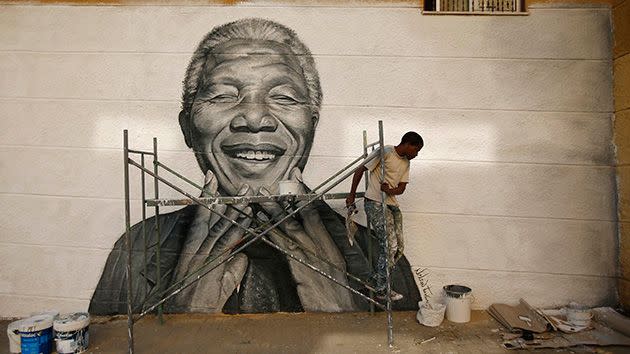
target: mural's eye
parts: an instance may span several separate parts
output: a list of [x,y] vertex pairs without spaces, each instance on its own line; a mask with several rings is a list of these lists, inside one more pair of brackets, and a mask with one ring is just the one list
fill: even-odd
[[219,83],[211,83],[202,91],[200,99],[204,101],[212,104],[217,103],[236,103],[239,99],[239,92],[238,88],[232,85],[225,84]]
[[273,102],[282,105],[295,105],[300,103],[299,101],[292,97],[287,95],[283,95],[277,94],[279,95],[273,95],[270,97]]
[[238,101],[238,96],[233,94],[221,94],[213,96],[209,100],[209,102],[214,103],[233,103]]

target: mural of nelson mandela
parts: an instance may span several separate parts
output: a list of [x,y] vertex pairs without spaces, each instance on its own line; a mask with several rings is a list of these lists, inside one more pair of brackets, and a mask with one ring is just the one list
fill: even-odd
[[[214,28],[200,43],[192,58],[186,73],[182,106],[179,121],[186,143],[194,152],[205,178],[204,194],[235,196],[276,194],[278,181],[292,179],[299,181],[304,191],[309,189],[302,184],[301,173],[307,162],[319,117],[322,95],[317,71],[310,52],[291,29],[272,21],[261,19],[243,19]],[[166,303],[165,312],[217,312],[236,313],[320,311],[332,312],[366,310],[369,306],[364,300],[261,242],[253,244]],[[148,254],[148,268],[144,271],[142,251],[143,245],[141,224],[134,225],[132,233],[135,255],[132,261],[133,307],[136,311],[157,301],[158,294],[243,237],[243,230],[202,207],[194,205],[159,216],[161,261],[157,263],[154,247]],[[318,200],[280,226],[280,231],[303,246],[308,252],[282,237],[270,236],[271,241],[356,288],[362,288],[354,281],[348,279],[342,269],[365,280],[371,274],[365,230],[360,228],[353,246],[348,243],[344,220],[325,203]],[[124,238],[120,237],[112,250],[90,304],[90,312],[94,314],[126,313],[126,287]],[[393,270],[392,287],[405,298],[392,304],[397,310],[417,308],[419,293],[408,262],[404,256]],[[281,217],[285,212],[281,205],[271,202],[252,205],[216,206],[216,210],[246,228],[252,226],[252,219],[246,216],[263,212],[272,217]],[[156,232],[150,232],[148,244],[157,242]],[[156,289],[158,268],[161,275],[161,289]],[[314,255],[328,260],[337,267],[319,261]],[[153,225],[156,220],[150,219],[146,225]]]

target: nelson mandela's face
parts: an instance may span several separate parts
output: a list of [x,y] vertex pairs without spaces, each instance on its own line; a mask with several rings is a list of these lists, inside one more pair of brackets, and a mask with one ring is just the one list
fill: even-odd
[[276,42],[268,41],[232,40],[215,48],[214,52],[228,54],[213,54],[209,56],[191,111],[191,143],[203,171],[211,169],[217,177],[220,189],[229,195],[235,195],[242,184],[246,183],[256,192],[261,185],[270,188],[279,180],[288,179],[290,170],[296,166],[303,168],[309,153],[317,120],[309,103],[309,95],[302,69],[296,57],[286,45]]

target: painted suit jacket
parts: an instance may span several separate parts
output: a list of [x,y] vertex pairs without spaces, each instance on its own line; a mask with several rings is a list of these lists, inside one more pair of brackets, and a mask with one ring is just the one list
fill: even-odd
[[[160,264],[157,264],[155,248],[157,240],[154,217],[147,219],[145,225],[147,244],[151,246],[146,254],[147,262],[147,270],[145,275],[144,268],[143,237],[142,222],[132,226],[131,233],[133,254],[131,267],[132,281],[132,306],[135,313],[159,301],[158,294],[171,285],[174,271],[177,266],[179,255],[198,206],[188,206],[182,209],[159,216],[160,242]],[[223,308],[224,313],[295,312],[303,311],[289,267],[285,256],[260,241],[242,251],[248,256],[248,268],[241,282],[238,292],[234,292]],[[126,261],[127,253],[124,234],[116,242],[106,262],[104,270],[90,303],[89,312],[96,315],[123,314],[127,312]],[[355,236],[356,242],[350,247],[347,237],[344,219],[321,200],[315,203],[323,223],[345,260],[348,272],[362,279],[367,279],[371,272],[367,254],[368,246],[366,229],[361,225]],[[405,296],[403,299],[392,304],[394,310],[417,310],[420,296],[410,265],[406,257],[402,257],[392,272],[392,288]],[[356,310],[369,310],[369,304],[358,295],[353,294]],[[160,289],[156,288],[157,267],[160,267],[161,280]],[[371,244],[373,255],[377,254],[378,241],[374,240]],[[349,285],[356,289],[362,288],[356,281],[349,279]],[[164,308],[165,312],[170,312],[167,301]]]

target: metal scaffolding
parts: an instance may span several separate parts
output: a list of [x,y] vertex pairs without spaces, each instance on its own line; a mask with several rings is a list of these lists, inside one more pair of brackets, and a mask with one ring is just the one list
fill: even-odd
[[[327,179],[308,193],[296,195],[244,196],[209,196],[195,197],[160,175],[160,168],[203,192],[203,187],[196,184],[158,160],[157,138],[153,138],[153,152],[130,149],[127,129],[123,133],[125,210],[126,229],[124,238],[127,251],[127,262],[126,266],[128,344],[129,353],[133,353],[134,347],[133,327],[135,322],[157,309],[158,321],[163,322],[162,305],[167,301],[196,282],[222,264],[230,260],[246,248],[259,240],[292,259],[304,265],[318,274],[359,296],[369,303],[371,312],[377,307],[387,312],[387,330],[389,347],[393,347],[393,329],[391,300],[390,261],[387,256],[386,289],[386,305],[374,300],[375,289],[366,281],[340,268],[332,262],[322,258],[285,234],[277,227],[316,200],[345,199],[349,193],[328,193],[337,185],[352,175],[368,156],[368,152],[384,146],[383,141],[383,123],[379,120],[379,141],[367,143],[367,133],[363,130],[363,154]],[[130,186],[129,165],[139,168],[141,174],[143,257],[143,272],[147,275],[147,250],[155,246],[156,264],[160,265],[160,238],[159,219],[161,206],[198,205],[244,231],[244,236],[214,258],[207,260],[198,268],[182,279],[161,291],[161,281],[160,266],[157,267],[156,288],[159,294],[147,294],[147,298],[155,297],[160,300],[149,306],[145,306],[134,315],[132,304],[132,277],[131,266],[133,246],[131,236],[130,205]],[[215,204],[225,204],[229,208],[238,203],[259,203],[268,201],[289,202],[295,207],[279,220],[270,220],[262,212],[254,216],[248,215],[235,208],[241,215],[252,219],[251,227],[245,227],[214,209]],[[368,296],[346,284],[325,271],[295,255],[272,241],[267,235],[285,239],[294,246],[354,280],[370,291]],[[155,222],[154,229],[157,235],[157,241],[152,245],[148,245],[146,229],[147,218],[146,207],[153,207],[155,211]],[[181,199],[160,199],[158,186],[160,182],[186,197]],[[147,199],[145,185],[146,181],[145,174],[154,178],[154,198]],[[368,235],[369,263],[372,267],[370,220],[368,219],[367,227]],[[145,155],[153,156],[153,171],[145,166]],[[381,173],[384,177],[384,149],[380,148]],[[381,192],[381,197],[383,216],[386,221],[385,193]],[[140,163],[130,157],[131,154],[140,155]],[[385,237],[386,249],[390,247]],[[357,197],[362,197],[364,193],[357,193]],[[367,170],[365,179],[367,188]],[[384,229],[387,233],[387,221]]]

